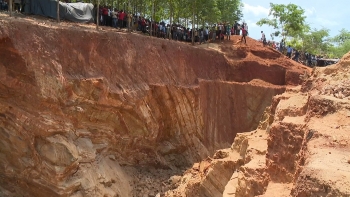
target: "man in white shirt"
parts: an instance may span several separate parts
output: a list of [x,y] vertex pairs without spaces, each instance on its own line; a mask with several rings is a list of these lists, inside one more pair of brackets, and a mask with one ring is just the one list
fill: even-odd
[[14,0],[14,10],[18,11],[19,13],[20,11],[20,6],[21,0]]
[[222,27],[223,27],[221,23],[218,24],[218,28],[219,40],[221,41]]
[[209,30],[207,26],[204,30],[204,40],[207,41],[208,41],[209,37]]

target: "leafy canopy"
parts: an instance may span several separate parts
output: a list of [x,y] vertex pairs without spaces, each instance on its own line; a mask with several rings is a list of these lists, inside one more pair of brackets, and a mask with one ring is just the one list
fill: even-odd
[[344,29],[342,29],[339,33],[338,35],[331,39],[330,40],[334,45],[330,47],[329,51],[330,55],[330,56],[340,58],[345,54],[349,52],[350,50],[350,32]]
[[290,4],[286,5],[282,4],[276,4],[270,3],[270,9],[269,16],[273,18],[264,18],[258,21],[256,24],[260,26],[265,25],[271,26],[276,30],[274,34],[276,36],[278,36],[281,32],[283,37],[291,37],[299,35],[302,33],[305,27],[305,19],[304,12],[305,12],[301,7],[294,4]]
[[[235,20],[239,21],[243,17],[242,12],[242,4],[241,0],[99,0],[101,6],[107,5],[119,9],[124,9],[124,8],[132,13],[138,13],[149,18],[153,15],[153,19],[159,22],[164,20],[170,21],[187,26],[192,22],[192,16],[194,11],[195,19],[193,22],[197,25],[207,25],[222,22],[228,22],[232,24]],[[85,2],[96,4],[98,0],[85,0]],[[154,7],[154,11],[152,13],[152,7]],[[74,3],[76,0],[72,0]]]
[[298,38],[294,38],[293,40],[300,40],[301,44],[300,48],[297,49],[299,49],[307,52],[313,54],[325,54],[330,46],[330,44],[328,41],[329,34],[329,30],[325,28],[323,28],[319,30],[315,29],[312,30],[306,29],[304,31]]

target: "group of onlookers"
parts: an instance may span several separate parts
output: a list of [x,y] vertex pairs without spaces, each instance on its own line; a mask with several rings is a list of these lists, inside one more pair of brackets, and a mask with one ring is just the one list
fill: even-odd
[[262,30],[261,32],[262,36],[260,40],[264,45],[264,46],[268,46],[284,54],[289,58],[295,61],[311,67],[315,66],[318,59],[322,57],[321,56],[317,56],[309,53],[300,51],[290,46],[289,44],[287,47],[283,38],[280,42],[270,41],[266,41],[266,37]]
[[[209,27],[195,28],[194,30],[187,28],[182,25],[176,24],[169,25],[164,22],[158,22],[149,20],[144,17],[130,14],[122,10],[113,9],[107,6],[100,6],[99,9],[99,25],[112,27],[117,28],[129,28],[133,31],[139,31],[143,33],[148,34],[155,37],[164,38],[180,41],[191,41],[193,36],[195,42],[204,43],[211,39],[213,41],[217,39],[222,40],[226,37],[229,41],[231,35],[240,35],[242,30],[244,38],[248,33],[248,27],[246,23],[238,24],[240,23],[235,22],[232,26],[228,23],[222,23],[214,24],[210,29]],[[94,12],[96,15],[96,8]]]
[[0,0],[0,9],[1,11],[6,10],[7,12],[8,8],[8,4],[7,0]]
[[[25,2],[24,0],[13,0],[14,6],[13,5],[13,10],[19,12],[24,12]],[[9,7],[8,2],[9,4],[8,0],[0,0],[0,10],[4,11],[8,11]]]
[[289,45],[287,48],[287,57],[288,57],[295,61],[310,67],[316,66],[317,59],[320,58],[321,58],[321,56],[317,56],[309,53],[307,52],[303,52],[296,49],[294,49]]
[[214,24],[210,29],[208,26],[194,29],[186,27],[182,25],[176,24],[166,24],[163,22],[157,22],[148,20],[143,17],[139,16],[134,16],[132,20],[133,20],[133,29],[139,31],[149,34],[156,37],[162,38],[166,38],[179,41],[188,41],[188,42],[192,41],[193,36],[195,42],[204,43],[210,40],[215,41],[216,39],[221,40],[225,39],[230,40],[231,35],[240,35],[241,29],[244,36],[246,36],[248,27],[244,22],[241,26],[236,21],[232,27],[229,23],[222,23]]
[[[100,6],[99,9],[99,25],[106,26],[108,26],[116,28],[123,28],[128,27],[128,21],[131,22],[132,15],[127,13],[123,10],[112,9],[110,6]],[[97,12],[96,7],[97,7],[95,4],[94,9],[94,15],[97,15],[96,10]]]
[[[248,34],[248,27],[246,23],[239,24],[236,20],[232,26],[228,23],[221,23],[215,24],[210,28],[208,27],[196,28],[193,30],[177,24],[166,24],[163,22],[159,22],[151,21],[141,16],[132,15],[122,10],[113,9],[109,6],[101,6],[98,8],[99,14],[99,25],[112,27],[117,28],[125,28],[129,27],[131,30],[138,31],[149,34],[152,36],[163,38],[167,38],[179,41],[191,41],[193,36],[195,42],[199,42],[201,43],[206,42],[209,40],[215,41],[216,39],[223,40],[226,36],[226,39],[230,40],[231,35],[240,35],[242,31],[242,42]],[[14,10],[20,12],[24,12],[24,0],[14,0]],[[1,10],[8,10],[8,0],[0,0],[0,5]],[[95,4],[93,13],[96,17],[97,13],[97,7]],[[71,2],[68,0],[62,0],[65,2]],[[97,20],[95,17],[95,20],[95,24]]]
[[[116,28],[129,28],[134,31],[139,31],[159,38],[170,39],[178,41],[191,41],[194,35],[194,42],[204,43],[208,41],[208,40],[215,41],[216,39],[221,40],[225,39],[230,40],[231,35],[242,35],[241,42],[246,42],[245,38],[248,34],[248,26],[244,21],[241,25],[236,21],[232,26],[228,23],[222,23],[214,24],[211,28],[207,27],[197,28],[193,29],[187,28],[181,25],[175,24],[170,25],[163,22],[159,22],[151,21],[141,16],[133,15],[127,13],[123,10],[112,9],[111,7],[105,6],[99,6],[99,25],[108,26]],[[288,57],[300,63],[300,57],[301,55],[305,65],[312,66],[318,57],[307,52],[303,53],[294,49],[290,46],[286,47],[283,38],[280,43],[276,42],[266,41],[266,37],[263,31],[261,31],[262,36],[260,41],[266,46],[267,45],[283,53]],[[14,0],[14,11],[23,12],[25,4],[23,0]],[[0,10],[8,10],[8,0],[0,0]],[[95,5],[94,12],[95,16],[97,11]]]
[[284,54],[289,58],[304,65],[312,67],[316,65],[317,59],[321,57],[311,54],[307,52],[303,52],[299,50],[292,48],[289,44],[286,48],[283,38],[282,41],[280,43],[276,43],[274,42],[270,45],[273,49],[274,48]]

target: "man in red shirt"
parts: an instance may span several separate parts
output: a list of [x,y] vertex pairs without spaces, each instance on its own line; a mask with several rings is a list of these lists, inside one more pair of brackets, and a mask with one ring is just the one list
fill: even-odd
[[105,5],[102,9],[102,13],[103,19],[102,24],[106,26],[107,24],[108,14],[108,10],[106,6]]
[[119,14],[119,18],[118,22],[119,24],[119,28],[123,28],[124,27],[123,23],[124,25],[123,21],[124,22],[125,13],[122,9]]
[[242,33],[241,43],[242,41],[243,43],[243,38],[244,40],[246,45],[246,36],[247,32],[244,26],[241,27]]
[[141,22],[141,31],[144,33],[146,33],[146,22],[145,18],[142,17]]

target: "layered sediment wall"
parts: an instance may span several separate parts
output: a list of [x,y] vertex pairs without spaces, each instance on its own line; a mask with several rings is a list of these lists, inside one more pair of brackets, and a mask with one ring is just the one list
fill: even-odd
[[271,106],[267,107],[256,130],[250,132],[238,133],[231,147],[219,150],[212,156],[195,164],[180,177],[177,182],[169,183],[175,189],[167,190],[166,196],[180,196],[209,197],[213,196],[236,197],[270,197],[293,196],[302,197],[325,196],[350,196],[350,178],[349,139],[350,95],[349,76],[350,56],[348,52],[338,64],[323,68],[314,68],[311,75],[301,75],[304,81],[301,86],[287,88],[283,94],[274,96]]
[[[2,194],[12,196],[27,194],[33,196],[116,196],[130,196],[153,192],[163,192],[160,185],[145,189],[140,182],[150,182],[161,185],[160,179],[165,179],[198,161],[212,154],[216,149],[229,147],[238,132],[247,132],[256,128],[266,106],[270,105],[272,96],[283,93],[286,86],[300,83],[299,75],[307,71],[271,49],[263,48],[252,40],[252,44],[246,48],[236,48],[231,41],[223,43],[220,50],[194,47],[184,43],[147,37],[142,35],[111,30],[96,31],[89,25],[77,27],[73,24],[57,24],[49,21],[30,18],[10,18],[0,15],[0,158],[1,174],[0,185]],[[151,168],[155,170],[146,175],[136,176],[140,168],[144,169]],[[266,55],[269,59],[263,60]]]

